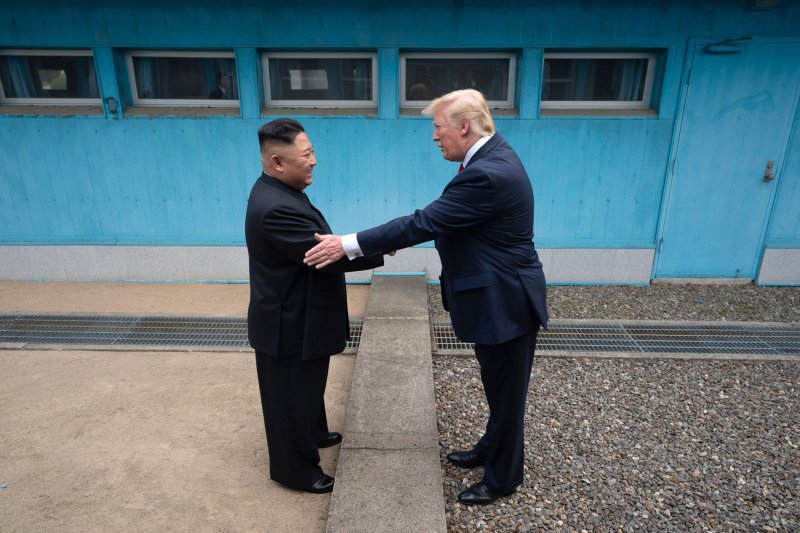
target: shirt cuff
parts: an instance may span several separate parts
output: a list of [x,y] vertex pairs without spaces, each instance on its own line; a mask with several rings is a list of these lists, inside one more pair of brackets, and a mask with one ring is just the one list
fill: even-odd
[[342,236],[342,245],[346,254],[348,259],[352,260],[359,257],[363,257],[363,253],[358,243],[357,239],[356,234],[349,234]]

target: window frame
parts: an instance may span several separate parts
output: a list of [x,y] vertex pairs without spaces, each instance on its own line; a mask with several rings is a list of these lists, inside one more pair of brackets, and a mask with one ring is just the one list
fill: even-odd
[[102,94],[93,51],[89,49],[0,49],[0,56],[43,56],[66,57],[90,57],[93,65],[95,80],[97,84],[98,98],[25,98],[7,97],[0,79],[0,105],[37,105],[60,106],[102,106]]
[[487,100],[487,105],[492,109],[514,109],[516,101],[516,86],[517,54],[513,52],[450,52],[400,52],[399,72],[399,105],[401,109],[423,109],[430,103],[422,101],[410,101],[406,99],[406,92],[405,88],[407,83],[406,70],[406,59],[428,58],[437,59],[509,59],[508,99],[504,100]]
[[[545,52],[543,56],[540,92],[540,108],[544,110],[558,109],[597,110],[619,110],[626,109],[645,110],[652,109],[653,84],[655,76],[656,58],[657,54],[653,51],[631,52],[584,52],[574,51],[572,52]],[[623,101],[609,100],[574,100],[570,101],[564,100],[544,100],[542,96],[545,85],[544,70],[547,59],[647,59],[646,75],[641,100],[627,100]]]
[[[365,109],[378,108],[378,68],[376,52],[313,52],[291,51],[266,51],[261,53],[261,62],[264,88],[265,108],[354,108]],[[287,100],[273,99],[271,92],[269,59],[359,59],[371,59],[371,81],[372,87],[370,100]]]
[[225,108],[238,108],[240,104],[240,98],[227,100],[213,99],[159,99],[139,98],[133,61],[133,57],[199,58],[229,58],[234,60],[234,74],[238,79],[235,52],[215,50],[202,51],[168,50],[158,49],[160,50],[126,50],[125,59],[129,81],[131,101],[133,106],[150,107],[182,107],[193,108],[202,107]]

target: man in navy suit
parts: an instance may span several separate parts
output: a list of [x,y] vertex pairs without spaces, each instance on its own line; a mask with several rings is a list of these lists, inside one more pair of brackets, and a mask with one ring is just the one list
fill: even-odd
[[282,118],[271,121],[260,128],[258,133],[263,172],[252,188],[246,212],[245,231],[249,259],[250,297],[248,312],[248,338],[256,353],[256,365],[268,446],[271,478],[286,486],[314,493],[332,492],[334,479],[321,471],[318,449],[339,444],[342,435],[328,430],[324,399],[330,356],[344,350],[349,331],[344,272],[374,268],[383,265],[382,255],[352,260],[344,258],[319,270],[303,264],[304,254],[315,242],[314,234],[331,230],[322,214],[310,202],[303,190],[313,182],[312,175],[316,160],[313,147],[301,124],[295,120]]
[[442,264],[441,286],[444,306],[450,311],[455,332],[462,340],[474,343],[490,414],[484,434],[472,450],[451,452],[447,457],[454,464],[468,468],[484,466],[484,479],[460,493],[459,500],[467,504],[487,504],[514,492],[523,481],[524,457],[524,419],[526,398],[538,329],[547,325],[545,277],[532,240],[534,205],[531,183],[518,156],[496,131],[484,97],[475,90],[467,89],[450,93],[432,101],[422,113],[433,116],[433,138],[447,160],[462,163],[458,173],[445,187],[441,196],[423,209],[353,235],[316,235],[320,243],[306,253],[306,264],[324,267],[344,257],[372,257],[434,239]]

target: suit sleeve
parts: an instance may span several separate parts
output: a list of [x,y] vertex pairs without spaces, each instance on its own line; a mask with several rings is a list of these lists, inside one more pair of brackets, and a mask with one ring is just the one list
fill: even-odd
[[357,238],[362,251],[366,257],[383,254],[387,251],[397,250],[434,239],[447,234],[466,231],[482,224],[494,215],[494,185],[486,174],[477,174],[470,176],[458,176],[439,198],[421,210],[417,210],[413,214],[395,219],[381,225],[358,233]]
[[[273,246],[292,262],[310,269],[317,270],[316,267],[305,265],[303,261],[306,252],[317,244],[313,233],[327,234],[327,229],[321,227],[316,221],[304,214],[283,206],[279,206],[265,215],[262,221],[263,237]],[[371,269],[383,266],[384,261],[382,255],[371,256],[350,260],[346,257],[319,270],[326,272],[339,273]]]

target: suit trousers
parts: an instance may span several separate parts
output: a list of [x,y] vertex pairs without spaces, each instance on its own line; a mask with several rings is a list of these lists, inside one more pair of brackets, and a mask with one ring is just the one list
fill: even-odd
[[276,358],[256,351],[256,365],[269,454],[270,478],[290,488],[307,489],[323,475],[317,443],[329,435],[324,400],[330,356],[305,362],[300,358]]
[[538,322],[533,330],[519,337],[498,345],[475,344],[475,352],[480,365],[481,377],[490,412],[485,432],[474,449],[475,453],[485,458],[483,483],[491,490],[500,493],[511,492],[524,481],[524,422],[527,395],[539,326]]

